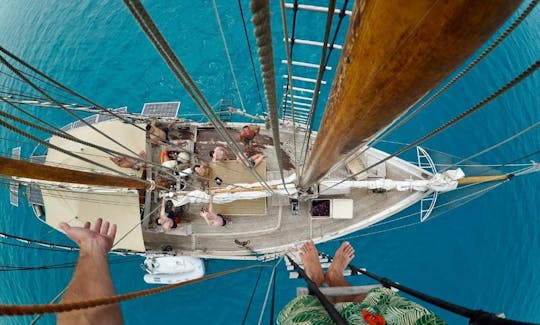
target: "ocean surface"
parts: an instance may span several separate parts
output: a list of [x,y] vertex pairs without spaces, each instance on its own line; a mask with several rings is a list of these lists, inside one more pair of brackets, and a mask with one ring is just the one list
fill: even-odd
[[[347,237],[357,250],[354,264],[424,292],[467,307],[505,313],[508,318],[531,322],[540,322],[540,193],[540,174],[516,178],[481,197],[419,225],[394,229],[392,224],[370,228]],[[0,0],[0,45],[67,85],[107,107],[128,106],[131,111],[139,112],[145,102],[182,101],[181,114],[197,114],[198,110],[143,34],[121,1],[62,1]],[[258,323],[274,262],[269,262],[267,268],[248,270],[158,295],[133,300],[122,304],[126,324],[225,324]],[[234,98],[236,107],[240,105],[221,40],[211,1],[143,1],[150,13],[212,106],[222,98]],[[536,9],[493,53],[462,80],[387,140],[409,143],[478,102],[520,73],[540,57],[540,9]],[[464,158],[501,141],[540,120],[540,73],[536,73],[472,116],[422,145]],[[77,253],[50,250],[0,239],[0,304],[36,304],[49,302],[67,285],[72,273],[72,267],[22,271],[8,270],[8,266],[47,266],[75,262]],[[256,88],[237,3],[219,0],[218,7],[245,107],[249,113],[261,113],[263,109]],[[49,242],[70,243],[64,236],[37,221],[23,198],[18,209],[9,205],[7,187],[3,181],[0,193],[0,231]],[[139,267],[142,258],[112,256],[111,268],[117,293],[125,293],[152,287],[143,282],[144,271]],[[540,146],[539,130],[535,130],[475,160],[485,164],[502,164],[536,151]],[[305,285],[301,280],[289,280],[284,265],[278,265],[274,309],[276,314],[295,294],[295,287]],[[21,144],[23,157],[28,157],[34,146],[33,142],[0,128],[1,154],[9,156],[12,148]],[[42,118],[60,125],[73,121],[68,115],[52,109],[33,109]],[[207,261],[207,274],[251,264],[247,262],[225,261]],[[282,38],[278,2],[273,2],[273,33],[277,40]],[[322,39],[322,34],[314,34],[314,25],[324,25],[324,16],[313,14],[313,18],[303,30],[311,31],[311,39]],[[431,308],[451,324],[467,324],[466,319],[435,308]],[[0,324],[28,324],[33,317],[0,317]],[[341,241],[337,240],[319,246],[322,251],[332,254]],[[262,320],[267,324],[270,320],[272,295],[270,294]],[[255,44],[249,22],[248,3],[242,3],[248,25],[251,45]],[[8,87],[16,84],[3,73],[0,77],[0,86]],[[42,317],[38,324],[54,324],[54,315]],[[276,62],[284,57],[282,46],[275,46]],[[350,279],[354,284],[370,282],[359,277]],[[285,67],[277,62],[278,76],[285,73]],[[522,164],[540,157],[536,155],[517,162]],[[399,225],[411,224],[419,219],[415,216]],[[333,53],[333,66],[339,53]],[[277,80],[278,91],[284,80]],[[401,215],[418,211],[416,207]],[[44,139],[45,134],[32,132]],[[260,271],[260,282],[255,286]]]

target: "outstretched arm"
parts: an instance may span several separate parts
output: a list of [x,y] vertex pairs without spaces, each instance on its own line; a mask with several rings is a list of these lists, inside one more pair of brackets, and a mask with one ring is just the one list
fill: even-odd
[[[100,217],[96,222],[93,230],[90,229],[90,222],[86,222],[84,227],[72,227],[65,223],[60,223],[60,228],[66,232],[67,236],[77,243],[80,248],[79,257],[72,280],[62,300],[62,303],[80,301],[96,298],[114,296],[115,292],[110,273],[107,255],[112,247],[116,233],[116,225],[110,226],[108,221],[103,224]],[[115,304],[105,306],[68,312],[58,314],[57,321],[58,324],[123,324],[122,316],[119,304]]]

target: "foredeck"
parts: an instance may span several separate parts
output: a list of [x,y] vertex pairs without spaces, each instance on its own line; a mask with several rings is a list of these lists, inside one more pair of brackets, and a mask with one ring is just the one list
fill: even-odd
[[[150,211],[156,210],[143,234],[147,250],[161,250],[170,245],[177,254],[214,258],[253,259],[255,254],[266,254],[266,258],[271,258],[274,253],[278,254],[288,250],[293,250],[306,240],[312,239],[317,242],[329,240],[360,229],[388,217],[420,200],[426,194],[409,192],[393,192],[376,193],[370,190],[357,190],[353,191],[346,197],[353,200],[354,212],[352,219],[315,218],[309,215],[310,201],[299,202],[299,214],[295,215],[288,197],[276,195],[253,201],[240,200],[215,209],[226,213],[233,223],[223,227],[209,226],[199,215],[201,207],[207,207],[207,204],[189,204],[184,212],[178,229],[164,233],[153,221],[158,217],[160,200],[157,199],[155,191],[151,199]],[[213,180],[216,176],[228,184],[250,181],[254,182],[248,168],[236,160],[229,149],[229,161],[212,163],[208,152],[218,145],[227,147],[225,142],[220,139],[214,129],[204,125],[187,127],[180,125],[169,135],[182,147],[193,152],[192,163],[202,160],[212,165],[212,172],[209,183],[191,181],[187,187],[217,187]],[[267,180],[281,179],[270,130],[265,130],[261,125],[261,133],[255,139],[254,148],[266,156],[265,162],[258,167],[257,171]],[[394,158],[385,163],[384,170],[387,177],[400,180],[412,178],[419,179],[425,177],[420,169],[403,161]],[[295,173],[292,134],[290,130],[280,129],[281,142],[285,144],[283,154],[285,176]],[[368,161],[384,154],[377,150],[370,149],[349,166],[354,169],[362,166]],[[158,161],[161,150],[171,147],[148,145],[148,153],[154,161]],[[240,124],[229,124],[228,132],[239,141]],[[343,168],[332,173],[333,179],[342,179],[353,172]],[[333,196],[330,198],[340,198],[344,196]],[[365,173],[365,177],[374,176]]]

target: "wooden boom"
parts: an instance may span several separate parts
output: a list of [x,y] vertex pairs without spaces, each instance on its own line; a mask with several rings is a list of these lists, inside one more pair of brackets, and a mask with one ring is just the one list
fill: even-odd
[[150,183],[141,179],[135,179],[117,176],[98,174],[52,166],[32,163],[15,159],[0,157],[0,174],[12,176],[34,179],[70,183],[90,185],[117,187],[135,189],[144,189],[152,187]]
[[520,4],[520,0],[499,0],[481,1],[459,0],[444,1],[420,0],[372,1],[356,1],[346,40],[325,112],[312,152],[300,181],[300,186],[305,189],[317,182],[337,163],[368,142],[386,126],[400,116],[424,95],[435,87],[486,41]]

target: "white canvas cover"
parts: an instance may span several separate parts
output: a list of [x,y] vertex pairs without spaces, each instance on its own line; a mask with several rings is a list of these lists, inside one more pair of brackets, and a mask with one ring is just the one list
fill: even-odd
[[[42,186],[42,191],[46,214],[46,221],[50,226],[58,229],[58,224],[63,221],[73,226],[82,226],[87,221],[94,223],[96,219],[100,217],[118,225],[116,241],[130,233],[113,248],[120,249],[128,249],[136,251],[145,251],[141,227],[137,225],[140,221],[139,199],[136,191],[116,193],[79,193],[51,187]],[[94,124],[95,127],[137,153],[145,149],[145,132],[129,124],[116,120]],[[96,149],[54,136],[50,139],[50,143],[91,159],[122,172],[140,176],[140,172],[116,166],[106,154]],[[46,164],[82,170],[102,170],[101,168],[82,161],[55,150],[49,149],[46,160]],[[89,142],[127,154],[128,151],[88,127],[81,127],[68,131],[72,135]]]

